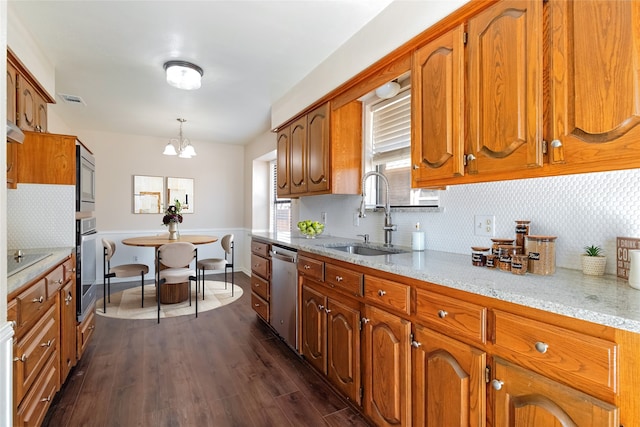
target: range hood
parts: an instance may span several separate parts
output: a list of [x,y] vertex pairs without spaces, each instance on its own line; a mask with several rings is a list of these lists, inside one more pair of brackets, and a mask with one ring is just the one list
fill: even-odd
[[21,129],[15,124],[8,120],[7,121],[6,136],[8,142],[19,143],[23,143],[25,136]]

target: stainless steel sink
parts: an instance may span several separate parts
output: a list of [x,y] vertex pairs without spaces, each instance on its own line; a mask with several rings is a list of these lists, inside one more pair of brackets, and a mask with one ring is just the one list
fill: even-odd
[[366,256],[373,256],[395,254],[406,253],[407,251],[391,247],[376,247],[368,246],[360,244],[346,244],[344,245],[337,245],[325,246],[329,249],[334,249],[340,251],[349,253],[354,254]]

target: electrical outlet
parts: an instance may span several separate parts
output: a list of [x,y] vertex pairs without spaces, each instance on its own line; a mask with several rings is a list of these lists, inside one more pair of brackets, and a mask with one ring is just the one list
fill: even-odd
[[321,212],[321,222],[325,225],[327,225],[327,212]]
[[474,215],[474,234],[479,236],[495,237],[495,215]]

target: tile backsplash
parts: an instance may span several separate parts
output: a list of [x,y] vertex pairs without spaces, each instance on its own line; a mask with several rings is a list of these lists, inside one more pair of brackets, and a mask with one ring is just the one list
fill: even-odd
[[16,190],[7,190],[7,250],[58,247],[75,247],[75,186],[65,185],[19,184]]
[[[556,249],[556,264],[560,267],[580,269],[580,256],[584,246],[592,244],[602,246],[608,256],[607,273],[615,274],[616,236],[640,238],[640,169],[497,182],[451,186],[439,193],[442,210],[438,212],[392,212],[393,223],[399,227],[393,234],[393,242],[399,245],[410,246],[415,223],[419,221],[426,234],[426,249],[463,254],[470,253],[470,246],[490,245],[491,239],[474,235],[474,215],[484,214],[496,216],[495,237],[515,237],[515,220],[531,220],[531,234],[557,236]],[[320,212],[328,212],[326,234],[355,238],[357,234],[370,233],[372,241],[382,242],[384,238],[382,227],[384,219],[383,213],[369,213],[355,227],[353,216],[359,206],[359,196],[344,196],[332,195],[301,198],[294,206],[294,218],[320,219]]]

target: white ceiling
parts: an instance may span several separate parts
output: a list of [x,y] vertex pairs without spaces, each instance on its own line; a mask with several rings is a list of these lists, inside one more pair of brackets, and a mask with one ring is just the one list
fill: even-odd
[[[56,69],[56,111],[75,131],[85,129],[170,138],[178,134],[178,117],[187,118],[183,134],[194,141],[243,144],[270,128],[270,106],[389,4],[393,0],[287,0],[129,1],[57,1],[9,0],[9,16],[15,16],[29,31]],[[165,81],[163,64],[173,58],[198,64],[204,71],[201,90],[185,91],[170,87]],[[65,104],[59,97],[60,93],[80,96],[87,106]]]

